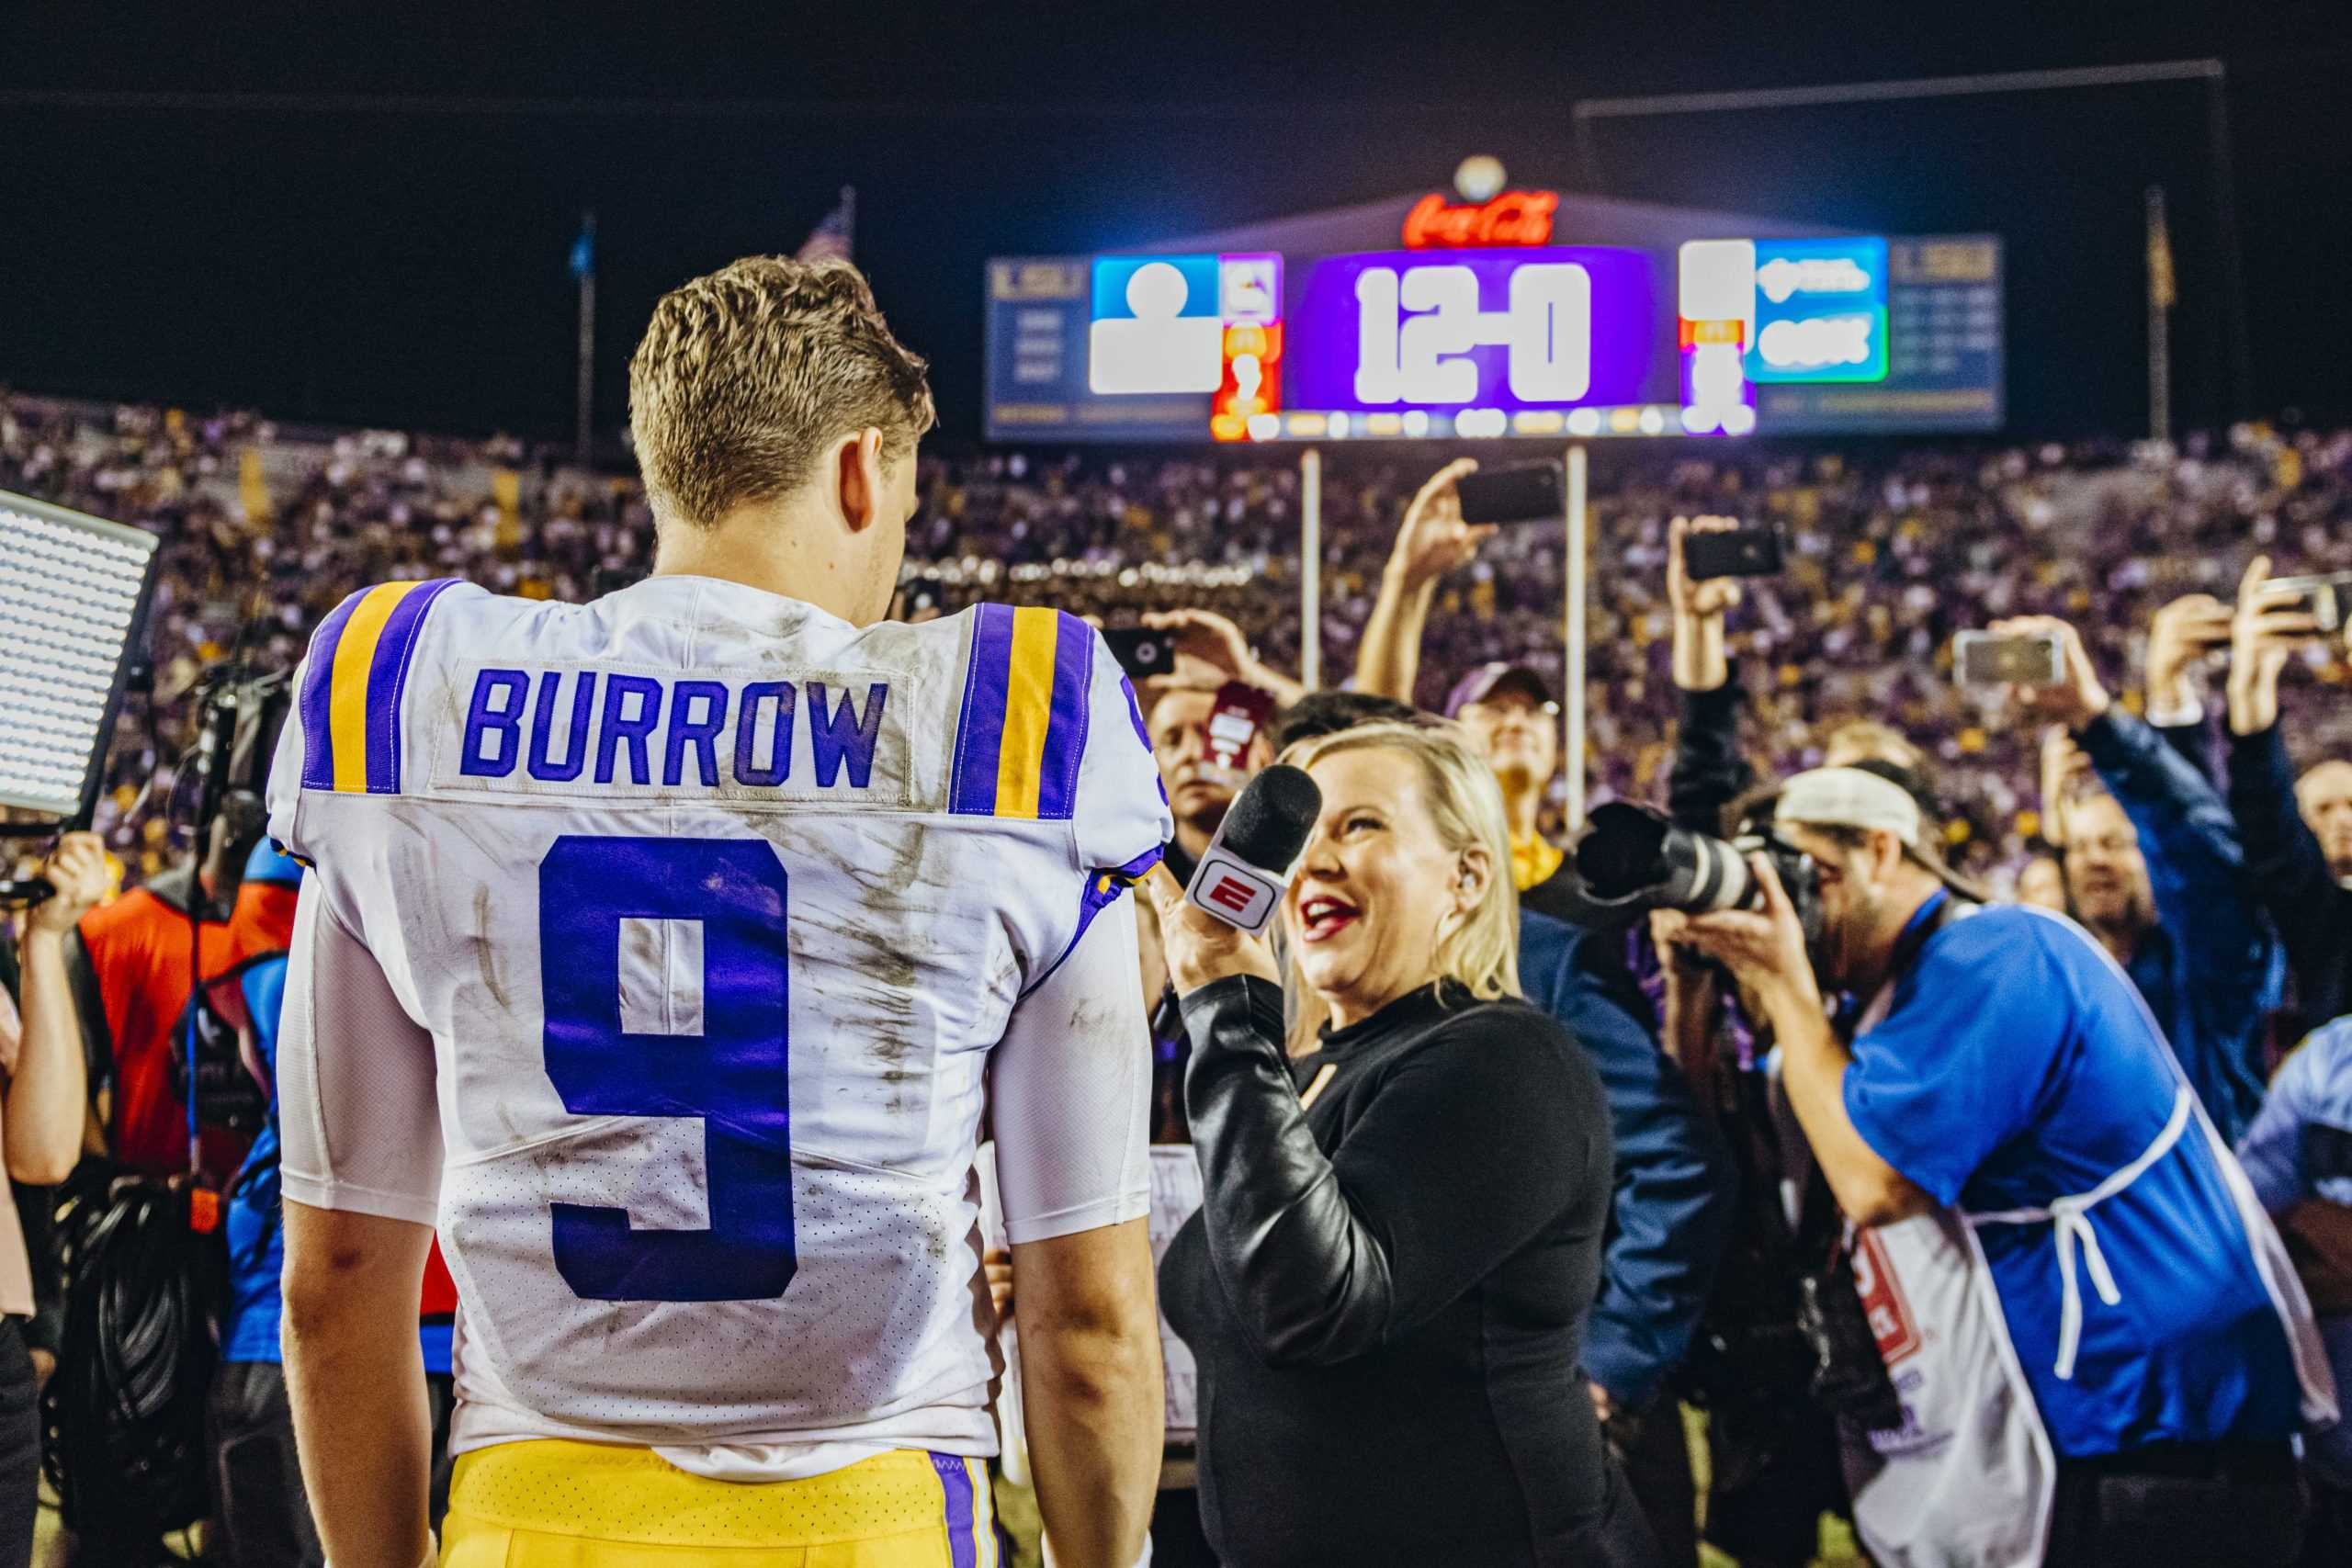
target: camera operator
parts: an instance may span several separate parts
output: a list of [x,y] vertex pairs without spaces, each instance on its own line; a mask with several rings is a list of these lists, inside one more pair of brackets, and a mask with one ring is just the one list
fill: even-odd
[[2268,558],[2256,558],[2244,577],[2232,628],[2228,679],[2228,801],[2245,846],[2246,878],[2282,938],[2299,1013],[2316,1023],[2352,1012],[2352,762],[2324,760],[2295,780],[2278,725],[2278,683],[2290,657],[2320,639],[2316,622],[2282,590],[2268,583]]
[[[103,1043],[96,1055],[109,1062],[106,1149],[116,1161],[142,1175],[166,1179],[189,1173],[190,1155],[187,1096],[205,1087],[183,1081],[188,1010],[198,974],[217,974],[230,953],[229,919],[247,858],[263,833],[258,798],[242,791],[224,803],[205,840],[205,852],[192,877],[185,868],[168,872],[83,917],[76,931],[92,990],[84,992],[83,1022]],[[201,1176],[209,1182],[224,1181],[242,1160],[251,1138],[207,1117],[199,1136]],[[262,1101],[247,1075],[231,1060],[225,1087],[243,1090],[256,1112]]]
[[1484,764],[1443,730],[1376,724],[1306,743],[1290,755],[1320,786],[1322,807],[1282,908],[1298,1021],[1284,1042],[1284,994],[1271,946],[1201,914],[1159,877],[1153,887],[1194,1052],[1185,1087],[1206,1201],[1163,1258],[1163,1307],[1199,1360],[1203,1515],[1220,1559],[1234,1568],[1317,1564],[1552,1564],[1651,1562],[1647,1529],[1606,1459],[1577,1372],[1579,1325],[1598,1285],[1611,1177],[1609,1118],[1594,1070],[1563,1029],[1517,998],[1515,912],[1499,801]]
[[2277,945],[2261,915],[2230,810],[2189,764],[2149,727],[2110,701],[2075,628],[2060,619],[2034,615],[1995,624],[1996,634],[2056,636],[2064,663],[2059,683],[2019,693],[2024,712],[2063,724],[2091,764],[2103,788],[2063,801],[2065,874],[2072,911],[2124,968],[2153,1014],[2204,1107],[2226,1138],[2236,1138],[2258,1109],[2264,1087],[2264,1014],[2277,1000]]
[[[1779,1044],[1788,1100],[1841,1210],[1857,1226],[1883,1227],[1955,1208],[1976,1240],[1956,1255],[1970,1276],[1985,1269],[2010,1353],[1945,1370],[1973,1396],[1966,1435],[2019,1420],[2047,1436],[2016,1452],[2055,1452],[2044,1562],[2054,1565],[2141,1562],[2279,1565],[2294,1559],[2304,1508],[2291,1441],[2301,1419],[2334,1421],[2334,1393],[2301,1292],[2284,1271],[2277,1237],[2140,1000],[2113,962],[2072,923],[2016,906],[1972,912],[1931,852],[1916,799],[1880,773],[1828,767],[1789,780],[1775,806],[1781,852],[1810,862],[1813,938],[1767,854],[1752,859],[1764,911],[1660,916],[1665,933],[1727,964],[1761,1006]],[[1898,1521],[1916,1549],[1944,1561],[1983,1529],[2013,1529],[2020,1476],[1992,1466],[1951,1476]],[[1981,1291],[1924,1292],[1910,1282],[1910,1308],[1925,1314],[1984,1300]],[[1965,1467],[1979,1450],[1962,1439],[1912,1460],[1928,1467]],[[1824,997],[1842,992],[1868,1005],[1857,1026],[1833,1026]],[[1970,1337],[1929,1314],[1921,1328],[1945,1358]]]

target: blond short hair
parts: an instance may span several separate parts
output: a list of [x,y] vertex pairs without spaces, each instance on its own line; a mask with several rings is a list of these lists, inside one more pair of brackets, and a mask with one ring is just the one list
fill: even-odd
[[[1440,974],[1484,1001],[1521,996],[1518,965],[1519,898],[1512,878],[1506,811],[1493,772],[1459,737],[1457,727],[1384,722],[1365,725],[1300,741],[1286,750],[1281,761],[1303,768],[1341,752],[1375,749],[1396,753],[1418,771],[1430,818],[1446,850],[1458,854],[1472,848],[1485,852],[1490,873],[1486,894],[1462,922],[1440,939],[1435,954]],[[1295,943],[1290,955],[1289,988],[1296,1002],[1290,1043],[1294,1054],[1311,1048],[1328,1017],[1328,1008],[1305,987]]]
[[1852,718],[1833,725],[1823,739],[1825,765],[1848,765],[1864,760],[1880,760],[1917,773],[1925,765],[1925,757],[1918,748],[1894,728],[1871,718]]
[[846,261],[802,262],[783,256],[752,256],[684,285],[662,297],[630,362],[630,422],[639,461],[655,513],[708,527],[740,506],[775,499],[805,482],[825,447],[842,435],[879,428],[886,460],[906,457],[935,418],[924,362],[893,337],[863,275]]

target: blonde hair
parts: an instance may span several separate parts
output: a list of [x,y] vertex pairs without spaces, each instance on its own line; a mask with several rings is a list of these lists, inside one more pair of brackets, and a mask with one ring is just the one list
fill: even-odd
[[1825,765],[1846,765],[1864,760],[1883,761],[1916,773],[1924,768],[1925,757],[1916,745],[1894,728],[1871,718],[1852,718],[1834,724],[1823,737]]
[[[1484,1001],[1521,996],[1518,964],[1518,895],[1511,877],[1507,817],[1493,773],[1458,737],[1456,727],[1385,722],[1364,725],[1297,742],[1281,759],[1301,769],[1344,751],[1380,750],[1401,753],[1418,769],[1427,811],[1445,849],[1458,855],[1472,849],[1484,852],[1490,871],[1486,894],[1466,917],[1439,938],[1435,954],[1439,974]],[[1289,1042],[1294,1054],[1311,1048],[1328,1017],[1328,1007],[1306,987],[1295,943],[1290,953],[1288,986],[1296,1005]]]
[[887,460],[904,458],[935,418],[923,360],[893,338],[863,275],[844,260],[808,264],[782,256],[753,255],[663,295],[630,362],[630,426],[644,481],[657,510],[694,525],[713,525],[736,507],[786,494],[805,481],[827,445],[845,434],[878,427]]

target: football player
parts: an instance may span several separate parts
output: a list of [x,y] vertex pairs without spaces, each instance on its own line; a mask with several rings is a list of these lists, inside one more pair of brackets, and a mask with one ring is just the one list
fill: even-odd
[[973,1154],[986,1093],[997,1138],[1039,1506],[1062,1564],[1125,1568],[1142,1551],[1163,1440],[1144,1127],[1149,1069],[1129,885],[1156,863],[1171,825],[1130,689],[1096,632],[1056,611],[986,605],[917,626],[886,621],[915,502],[915,444],[933,417],[922,361],[896,342],[854,267],[752,257],[665,296],[631,364],[631,425],[658,535],[652,576],[582,606],[498,597],[459,581],[388,582],[349,598],[313,636],[270,787],[271,833],[315,869],[296,936],[280,1043],[287,1360],[308,1491],[336,1568],[412,1568],[429,1558],[426,1415],[413,1303],[435,1227],[459,1292],[447,1564],[777,1563],[780,1547],[842,1568],[995,1568],[1001,1551],[988,1495],[993,1316],[981,1275]]

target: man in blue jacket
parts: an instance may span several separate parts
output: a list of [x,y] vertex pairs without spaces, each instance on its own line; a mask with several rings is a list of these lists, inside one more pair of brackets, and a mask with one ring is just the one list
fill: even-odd
[[1996,624],[1996,633],[2057,635],[2064,649],[2064,675],[2059,684],[2021,693],[2027,711],[2065,724],[2105,787],[2064,803],[2066,883],[2074,914],[2122,965],[2154,1017],[2202,1105],[2226,1138],[2234,1142],[2253,1118],[2264,1095],[2264,1015],[2278,1003],[2283,970],[2277,943],[2255,901],[2235,821],[2210,784],[2149,726],[2111,702],[2073,626],[2053,617],[2025,617]]
[[1654,1012],[1623,957],[1623,937],[1589,931],[1530,909],[1521,911],[1520,974],[1527,998],[1566,1024],[1589,1054],[1602,1078],[1614,1139],[1613,1201],[1600,1291],[1585,1329],[1585,1370],[1614,1450],[1670,1563],[1696,1564],[1695,1499],[1679,1406],[1665,1383],[1687,1353],[1707,1303],[1736,1211],[1736,1180],[1731,1155],[1711,1120],[1702,1115],[1679,1066],[1662,1052],[1650,1021]]

